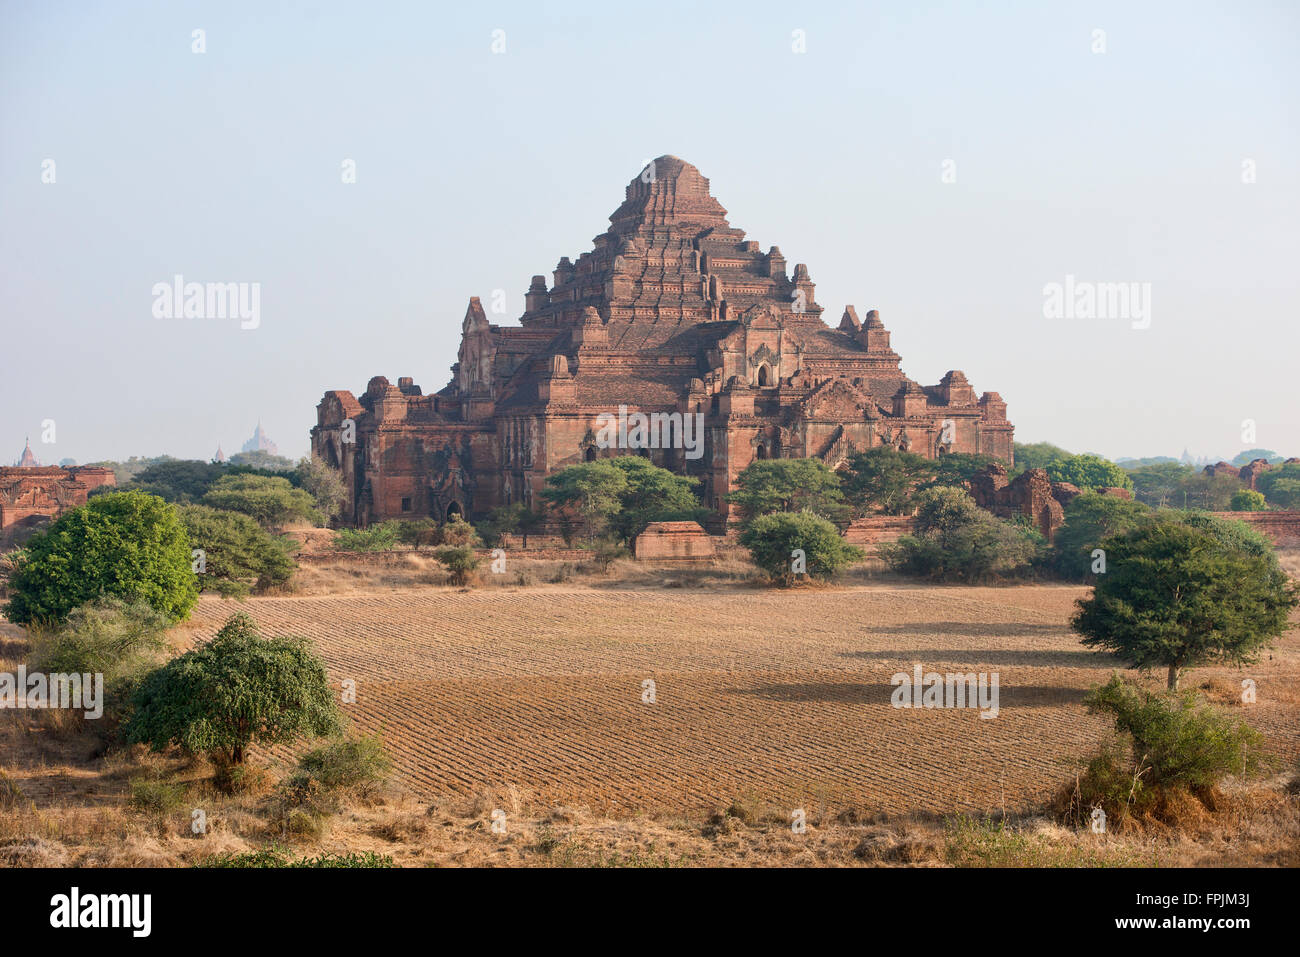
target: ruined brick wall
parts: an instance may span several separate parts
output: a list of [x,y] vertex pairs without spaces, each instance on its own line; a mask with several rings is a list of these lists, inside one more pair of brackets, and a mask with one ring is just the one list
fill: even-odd
[[874,554],[877,545],[897,541],[901,536],[913,534],[915,521],[913,516],[868,515],[854,520],[845,531],[845,540],[850,544],[861,546],[870,554]]
[[653,522],[635,539],[634,554],[638,561],[710,561],[715,557],[712,539],[697,522]]
[[1300,510],[1270,510],[1257,512],[1218,512],[1210,513],[1219,518],[1242,521],[1269,538],[1277,547],[1300,547]]

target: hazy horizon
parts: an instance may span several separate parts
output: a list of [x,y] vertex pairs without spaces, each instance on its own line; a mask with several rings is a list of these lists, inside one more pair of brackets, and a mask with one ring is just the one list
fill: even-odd
[[[468,297],[479,295],[493,323],[516,325],[530,277],[588,250],[646,160],[671,153],[699,167],[736,228],[808,268],[831,327],[847,304],[879,309],[906,374],[926,385],[962,368],[977,391],[1001,392],[1020,443],[1044,441],[1112,457],[1225,457],[1256,446],[1300,456],[1300,403],[1294,396],[1300,207],[1300,14],[1281,3],[1077,6],[905,4],[845,12],[763,4],[717,7],[661,2],[648,17],[635,8],[493,4],[444,10],[422,5],[131,3],[114,6],[2,3],[0,13],[0,285],[6,305],[0,463],[17,460],[26,435],[42,463],[237,452],[259,421],[286,457],[305,455],[318,401],[331,388],[361,392],[372,375],[410,376],[429,393],[448,383]],[[260,320],[155,318],[153,288],[179,274],[188,281],[260,284]],[[1116,318],[1046,318],[1049,285],[1136,283],[1149,310]],[[45,420],[55,421],[57,442],[41,443]],[[505,312],[491,312],[495,290],[504,290]]]

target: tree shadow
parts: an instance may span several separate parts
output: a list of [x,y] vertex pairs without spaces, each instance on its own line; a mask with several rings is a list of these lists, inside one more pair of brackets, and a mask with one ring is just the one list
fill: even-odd
[[841,657],[870,661],[886,660],[919,662],[924,665],[932,663],[972,663],[1008,666],[1051,666],[1096,668],[1115,668],[1120,660],[1111,654],[1088,649],[1070,650],[1028,650],[972,648],[956,649],[895,649],[841,652]]
[[924,635],[937,634],[979,637],[1046,636],[1058,636],[1072,634],[1068,623],[1036,623],[1014,622],[1001,623],[940,621],[927,623],[910,623],[904,626],[868,626],[862,630],[870,634],[893,635]]
[[[839,703],[892,706],[892,697],[897,687],[887,683],[880,684],[863,682],[837,681],[835,682],[773,683],[754,688],[739,688],[727,689],[735,693],[777,701],[796,703]],[[1087,689],[1047,685],[1010,685],[1000,680],[998,701],[999,709],[1049,707],[1081,704]]]

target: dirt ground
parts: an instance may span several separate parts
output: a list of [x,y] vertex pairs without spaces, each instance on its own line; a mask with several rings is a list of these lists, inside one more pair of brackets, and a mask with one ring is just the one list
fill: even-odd
[[[367,582],[333,593],[229,601],[205,597],[174,637],[178,648],[211,634],[237,609],[251,613],[267,634],[304,634],[318,647],[335,682],[355,681],[356,702],[343,705],[355,731],[381,735],[395,767],[384,795],[346,808],[305,841],[315,849],[378,850],[402,864],[580,864],[638,866],[713,864],[1296,864],[1300,858],[1300,813],[1284,772],[1261,787],[1240,788],[1227,817],[1207,824],[1200,837],[1098,838],[1057,827],[1041,809],[1106,735],[1107,721],[1085,713],[1081,696],[1119,666],[1110,656],[1084,649],[1066,624],[1081,587],[1051,585],[981,588],[879,583],[775,591],[727,578],[658,570],[591,580],[465,589],[409,581]],[[215,794],[202,767],[139,753],[102,755],[76,734],[54,734],[13,711],[0,716],[1,767],[17,800],[0,812],[0,864],[174,864],[276,838],[245,801]],[[1284,771],[1300,756],[1300,632],[1294,629],[1258,665],[1241,672],[1224,668],[1196,669],[1187,680],[1261,729]],[[976,709],[900,709],[890,706],[893,673],[924,671],[999,674],[999,714],[983,720]],[[188,810],[139,814],[125,809],[129,780],[143,771],[169,775],[186,787],[186,803],[208,808],[216,825],[201,841],[188,834]],[[0,624],[0,669],[11,671],[26,650],[22,630]],[[281,774],[295,755],[283,748],[257,758]],[[1256,681],[1256,703],[1240,703],[1242,677]],[[509,821],[505,834],[491,832],[489,815],[499,808]],[[797,810],[807,816],[806,834],[790,828]]]

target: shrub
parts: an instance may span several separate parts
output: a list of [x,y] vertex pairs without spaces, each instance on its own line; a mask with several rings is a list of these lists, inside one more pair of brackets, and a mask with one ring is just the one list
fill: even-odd
[[131,779],[129,805],[137,810],[158,814],[168,814],[178,809],[185,803],[186,795],[185,786],[178,782],[169,782],[152,776],[142,776]]
[[249,615],[238,613],[231,616],[213,639],[174,659],[148,675],[133,695],[134,710],[123,730],[127,742],[146,744],[157,752],[174,743],[190,753],[207,753],[217,761],[240,764],[250,743],[273,744],[289,741],[305,734],[323,736],[341,732],[340,715],[323,663],[302,638],[288,637],[263,639]]
[[1249,489],[1242,489],[1234,493],[1230,501],[1230,510],[1240,512],[1264,511],[1267,507],[1264,495],[1257,491]]
[[803,551],[803,571],[812,578],[829,579],[840,569],[862,557],[863,551],[846,543],[835,526],[829,521],[811,512],[766,514],[756,517],[746,526],[740,537],[740,543],[750,550],[754,563],[774,580],[788,586],[797,577],[796,550]]
[[596,543],[592,551],[590,560],[593,567],[602,574],[607,573],[614,562],[620,559],[629,557],[629,551],[614,540],[603,540]]
[[298,767],[301,772],[318,782],[321,787],[328,790],[356,790],[367,791],[381,782],[392,764],[384,751],[382,739],[376,735],[363,737],[336,740],[306,753],[299,759]]
[[324,853],[316,856],[291,859],[288,855],[288,851],[276,845],[252,852],[229,853],[210,856],[195,864],[194,867],[213,868],[249,868],[254,869],[277,868],[390,868],[394,866],[393,857],[372,852]]
[[442,544],[455,547],[472,546],[479,544],[478,536],[472,525],[458,516],[443,525],[440,530],[440,540]]
[[890,568],[901,573],[942,581],[980,581],[992,578],[1018,577],[1029,573],[1044,551],[1043,538],[1034,530],[1015,523],[1002,521],[977,506],[972,498],[961,489],[939,487],[919,493],[914,535],[903,536],[896,542],[879,545],[878,553]]
[[128,604],[116,599],[104,599],[75,608],[61,626],[31,628],[29,634],[32,644],[30,658],[32,669],[49,674],[102,674],[104,679],[105,713],[111,725],[139,681],[158,663],[166,647],[165,632],[169,624],[165,616],[143,602]]
[[363,529],[353,529],[347,528],[335,530],[333,537],[333,544],[335,548],[346,551],[360,551],[365,552],[386,550],[392,548],[398,543],[401,532],[400,523],[393,520],[373,525]]
[[1073,815],[1080,824],[1092,807],[1101,806],[1109,819],[1123,820],[1130,815],[1160,808],[1175,792],[1184,791],[1204,800],[1211,797],[1216,786],[1227,774],[1254,775],[1264,766],[1262,734],[1200,699],[1192,691],[1156,694],[1140,689],[1114,675],[1107,684],[1093,689],[1084,699],[1089,711],[1112,716],[1117,737],[1105,743],[1084,771],[1064,808],[1058,797],[1058,810]]
[[191,565],[190,542],[175,509],[156,496],[132,491],[101,495],[59,517],[47,529],[33,537],[20,555],[9,585],[12,597],[4,610],[10,621],[20,624],[61,622],[77,606],[103,597],[145,602],[174,622],[187,617],[199,593]]
[[462,586],[468,583],[472,574],[479,564],[479,560],[471,546],[453,546],[440,547],[435,554],[436,559],[448,569],[451,583],[458,586]]
[[1262,555],[1234,542],[1234,537],[1249,542],[1230,522],[1219,522],[1204,529],[1188,523],[1201,521],[1196,517],[1161,514],[1126,533],[1108,537],[1100,543],[1107,555],[1107,572],[1099,576],[1091,597],[1079,600],[1071,623],[1086,645],[1115,653],[1131,667],[1146,670],[1155,667],[1168,668],[1168,687],[1176,690],[1182,670],[1212,662],[1248,664],[1288,627],[1288,613],[1300,603],[1300,587],[1289,581],[1271,552]]
[[291,579],[296,566],[290,555],[294,543],[272,536],[251,518],[243,514],[197,505],[184,505],[177,510],[186,528],[192,548],[203,549],[203,570],[198,576],[200,590],[212,590],[224,597],[243,597],[254,589],[260,591],[286,583]]

